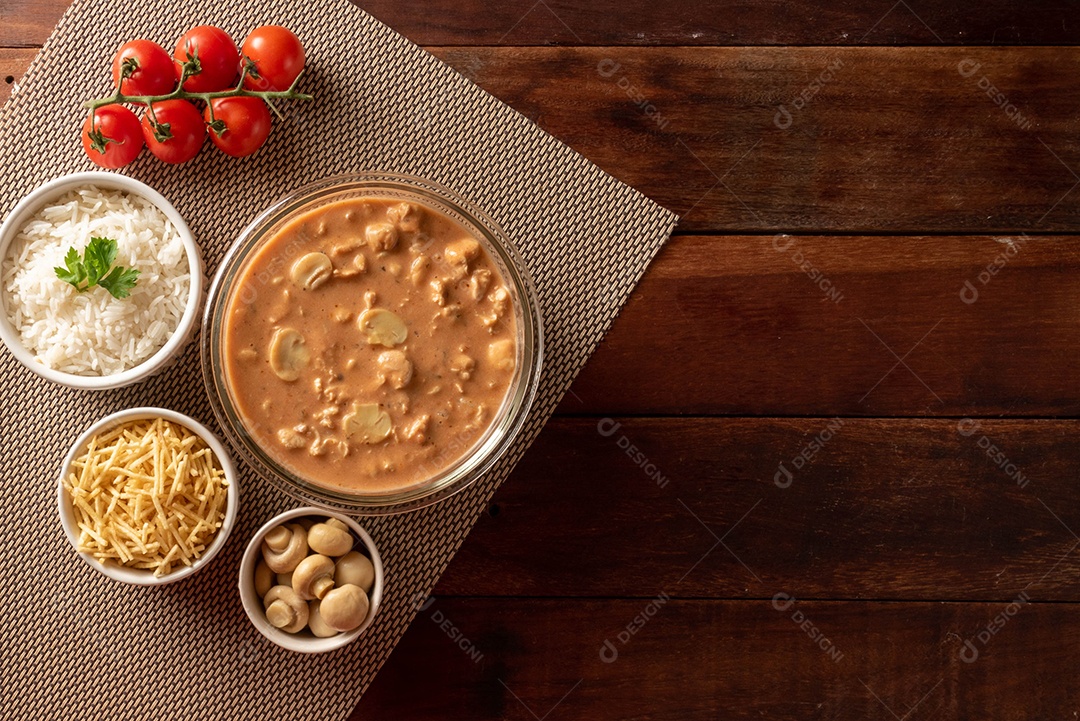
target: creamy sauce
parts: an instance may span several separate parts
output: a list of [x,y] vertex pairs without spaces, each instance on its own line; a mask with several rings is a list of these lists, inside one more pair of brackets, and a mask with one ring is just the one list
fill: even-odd
[[226,380],[231,397],[256,443],[288,470],[317,485],[359,491],[391,491],[423,482],[461,458],[479,440],[498,413],[513,377],[516,357],[516,330],[511,298],[501,274],[484,248],[458,222],[421,205],[381,199],[352,199],[304,212],[278,229],[248,261],[227,301],[224,341]]

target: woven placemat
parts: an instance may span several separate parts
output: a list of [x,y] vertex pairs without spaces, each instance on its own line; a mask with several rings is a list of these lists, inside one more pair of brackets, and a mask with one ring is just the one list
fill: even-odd
[[108,412],[137,405],[160,405],[187,413],[215,427],[200,376],[196,343],[175,366],[147,383],[119,391],[88,393],[59,388],[22,369],[7,352],[0,358],[0,423],[3,433],[0,545],[0,605],[4,718],[213,719],[302,718],[342,718],[349,713],[414,616],[414,600],[430,590],[494,492],[535,437],[674,226],[675,216],[617,181],[433,57],[344,0],[175,0],[164,5],[154,0],[75,0],[0,114],[0,213],[6,214],[22,196],[52,177],[92,167],[75,140],[84,117],[79,101],[109,93],[110,57],[122,41],[144,36],[169,47],[186,28],[209,21],[241,39],[252,27],[269,22],[291,26],[309,49],[309,69],[302,86],[317,97],[315,105],[291,105],[263,150],[247,160],[230,159],[208,147],[196,160],[182,167],[165,166],[146,154],[124,171],[156,188],[174,203],[200,241],[211,274],[229,244],[262,207],[304,183],[335,174],[369,169],[411,173],[443,183],[484,207],[517,243],[538,287],[546,331],[545,365],[538,399],[519,440],[491,473],[467,490],[433,508],[395,517],[364,519],[385,560],[386,596],[376,623],[359,641],[338,652],[312,657],[282,651],[261,637],[244,616],[236,589],[239,556],[254,531],[271,516],[296,504],[241,470],[241,516],[226,550],[200,575],[157,589],[135,588],[107,580],[76,557],[62,535],[54,500],[55,476],[66,448],[83,428]]

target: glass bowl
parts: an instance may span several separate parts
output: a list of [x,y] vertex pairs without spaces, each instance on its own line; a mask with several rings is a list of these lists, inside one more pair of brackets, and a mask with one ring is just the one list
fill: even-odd
[[[514,244],[491,218],[469,201],[441,185],[414,176],[369,172],[328,178],[301,188],[273,204],[250,223],[226,254],[213,279],[204,314],[201,339],[203,377],[212,406],[224,432],[241,457],[275,488],[304,503],[359,514],[387,514],[413,510],[440,501],[470,485],[491,468],[513,441],[524,422],[537,391],[543,357],[542,322],[537,295],[530,276]],[[483,245],[501,274],[512,299],[516,325],[516,366],[506,395],[480,439],[460,457],[418,483],[386,491],[342,489],[308,479],[286,467],[256,441],[238,409],[229,389],[224,352],[225,322],[230,299],[250,286],[238,282],[249,262],[275,233],[299,214],[342,200],[359,198],[390,199],[411,202],[450,217],[468,231]]]

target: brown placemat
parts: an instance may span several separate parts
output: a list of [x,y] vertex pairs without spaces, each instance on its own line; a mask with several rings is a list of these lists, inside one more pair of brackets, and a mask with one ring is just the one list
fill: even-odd
[[197,343],[168,372],[132,389],[93,393],[66,390],[35,377],[5,352],[0,360],[0,424],[3,434],[0,546],[0,608],[4,718],[275,718],[340,718],[347,715],[414,617],[414,600],[430,590],[498,486],[533,440],[674,226],[677,217],[611,177],[430,55],[344,0],[177,0],[164,4],[151,0],[75,0],[0,114],[0,213],[6,214],[21,197],[51,177],[92,168],[75,139],[84,117],[79,101],[109,93],[108,69],[113,51],[125,40],[145,36],[167,46],[196,23],[216,23],[238,39],[259,24],[274,22],[294,28],[309,50],[309,69],[302,87],[317,97],[316,105],[292,105],[263,150],[248,160],[231,160],[209,147],[193,162],[176,169],[145,155],[124,171],[160,190],[187,220],[201,245],[211,274],[227,246],[263,206],[308,181],[340,173],[373,169],[417,174],[445,184],[485,208],[517,243],[537,285],[546,327],[545,365],[537,402],[520,438],[493,471],[472,487],[436,507],[401,516],[363,520],[385,558],[386,594],[377,622],[361,640],[338,652],[309,657],[282,651],[258,635],[245,617],[235,588],[239,557],[253,531],[272,515],[296,504],[241,471],[241,516],[226,551],[198,576],[167,587],[144,590],[109,581],[77,559],[62,535],[53,498],[58,463],[76,434],[107,412],[137,405],[160,405],[185,412],[215,427],[200,377]]

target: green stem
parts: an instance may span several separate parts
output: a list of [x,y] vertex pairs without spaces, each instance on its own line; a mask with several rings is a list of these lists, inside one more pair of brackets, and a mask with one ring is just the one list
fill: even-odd
[[142,103],[150,106],[154,103],[173,99],[200,100],[208,104],[215,99],[230,97],[256,97],[266,101],[274,99],[310,101],[314,99],[313,96],[295,91],[303,72],[298,76],[286,91],[253,91],[242,87],[248,70],[244,67],[236,87],[229,90],[201,93],[190,92],[183,89],[184,82],[187,78],[186,70],[182,71],[181,77],[176,89],[169,94],[148,96],[138,95],[124,95],[118,88],[114,95],[85,102],[82,106],[92,111],[107,105],[121,103]]

